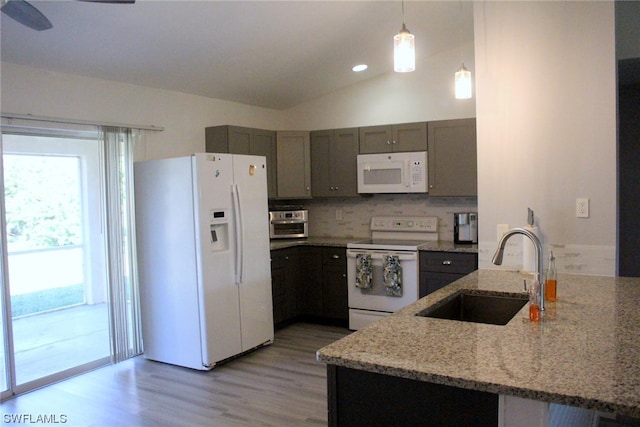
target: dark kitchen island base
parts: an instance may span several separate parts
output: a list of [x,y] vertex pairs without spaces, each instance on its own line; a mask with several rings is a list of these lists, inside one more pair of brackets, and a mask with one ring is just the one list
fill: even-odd
[[380,374],[332,365],[327,365],[329,426],[384,426],[397,425],[410,426],[415,425],[454,426],[471,425],[498,426],[498,395]]

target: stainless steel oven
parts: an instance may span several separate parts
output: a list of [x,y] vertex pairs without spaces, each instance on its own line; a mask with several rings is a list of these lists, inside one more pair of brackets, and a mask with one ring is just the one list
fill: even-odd
[[437,217],[374,217],[371,221],[372,239],[354,242],[347,244],[347,269],[349,320],[349,329],[357,330],[418,300],[419,294],[419,247],[424,243],[438,239],[437,226]]
[[298,238],[303,238],[308,237],[308,210],[288,210],[286,211],[273,211],[269,212],[270,230],[270,238],[273,239]]

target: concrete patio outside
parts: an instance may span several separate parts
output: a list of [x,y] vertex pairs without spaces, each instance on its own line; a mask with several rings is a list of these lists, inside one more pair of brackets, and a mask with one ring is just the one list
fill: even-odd
[[22,384],[76,366],[110,356],[110,350],[108,312],[108,307],[106,303],[91,305],[85,304],[13,319],[13,333],[17,383]]

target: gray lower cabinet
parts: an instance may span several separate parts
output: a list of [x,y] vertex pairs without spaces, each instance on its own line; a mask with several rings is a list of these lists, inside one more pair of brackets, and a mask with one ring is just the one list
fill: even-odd
[[328,419],[328,426],[368,427],[373,426],[438,426],[442,427],[477,426],[498,426],[499,406],[499,396],[495,394],[387,375],[334,365],[327,365]]
[[476,136],[476,121],[474,118],[428,122],[428,160],[429,196],[477,196],[477,159]]
[[363,127],[359,128],[359,154],[394,152],[427,151],[427,122],[417,122],[400,124]]
[[357,188],[357,171],[356,171],[359,135],[357,128],[315,131],[310,133],[311,145],[311,180],[313,197],[358,197]]
[[444,252],[427,251],[420,251],[419,266],[419,297],[421,298],[433,292],[478,269],[478,255],[474,253]]
[[282,326],[299,318],[326,323],[338,324],[346,326],[348,319],[348,308],[346,275],[347,271],[345,248],[334,247],[301,246],[297,247],[271,251],[272,267],[272,284],[274,323],[276,327]]
[[301,312],[308,316],[315,317],[323,317],[323,276],[322,247],[299,246],[300,272],[300,276],[298,280],[298,288],[301,308]]
[[332,321],[342,322],[346,325],[348,318],[347,273],[346,249],[339,247],[325,247],[304,246],[300,248],[300,268],[299,289],[301,300],[301,314],[304,316]]
[[299,268],[299,257],[298,248],[295,247],[271,251],[272,300],[273,306],[273,317],[274,325],[278,326],[298,316],[300,312],[298,288]]
[[257,155],[266,157],[268,194],[268,198],[275,198],[277,194],[276,149],[276,133],[275,131],[226,125],[210,127],[205,128],[205,148],[206,152]]
[[309,132],[303,131],[277,131],[276,136],[277,180],[277,199],[298,199],[311,198],[311,170],[310,147],[310,136]]
[[322,247],[322,253],[323,307],[323,317],[336,320],[348,321],[348,296],[347,273],[347,264],[346,251],[344,248]]
[[[307,319],[346,325],[348,321],[347,268],[346,248],[340,247],[313,246],[301,246],[271,251],[271,265],[274,323],[278,327],[302,317]],[[478,269],[478,257],[477,253],[457,252],[420,251],[419,272],[419,298],[423,297]]]

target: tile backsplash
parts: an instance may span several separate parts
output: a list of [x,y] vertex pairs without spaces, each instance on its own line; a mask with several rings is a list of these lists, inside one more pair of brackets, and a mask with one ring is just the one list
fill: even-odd
[[430,197],[424,194],[399,194],[387,195],[378,194],[370,196],[364,196],[356,198],[310,200],[301,202],[309,211],[309,235],[317,237],[370,237],[370,219],[375,216],[390,216],[394,215],[415,216],[438,216],[438,229],[439,239],[445,241],[453,241],[453,213],[458,212],[477,212],[477,197],[452,197],[448,198],[440,197]]
[[[615,246],[597,245],[581,245],[552,242],[543,242],[543,271],[547,269],[549,251],[553,251],[556,261],[556,266],[558,273],[593,275],[615,276],[615,270],[616,250]],[[494,266],[491,261],[497,247],[497,242],[491,241],[486,242],[482,241],[478,244],[479,267],[485,269],[503,269],[515,271],[523,271],[523,238],[515,238],[507,242],[504,253],[502,266]]]
[[[300,200],[295,203],[309,210],[309,236],[316,237],[365,238],[370,236],[370,221],[372,217],[396,215],[413,216],[438,216],[438,227],[439,241],[453,241],[453,213],[458,212],[477,212],[477,197],[430,197],[424,194],[399,194],[387,195],[377,194],[372,196],[364,196],[356,198]],[[543,241],[545,267],[549,249],[554,251],[558,273],[614,276],[615,272],[615,246],[587,246]],[[523,251],[522,238],[510,240],[506,245],[503,264],[499,267],[492,264],[491,259],[497,247],[497,241],[479,242],[479,264],[481,268],[495,268],[520,271],[523,267]]]

